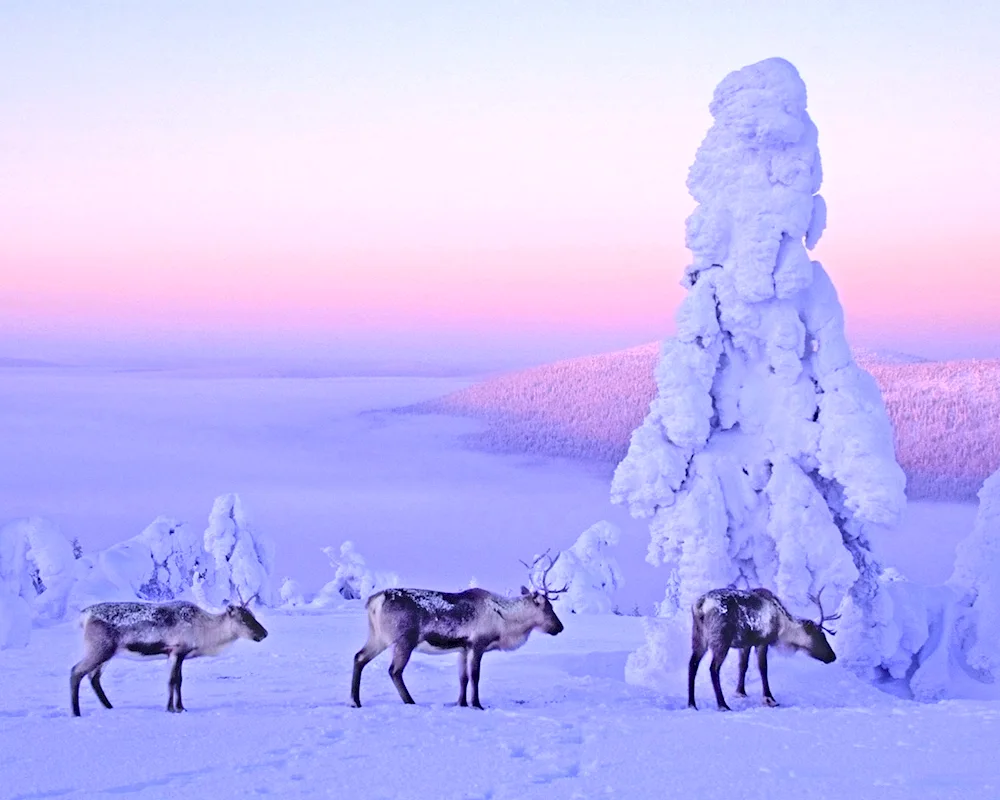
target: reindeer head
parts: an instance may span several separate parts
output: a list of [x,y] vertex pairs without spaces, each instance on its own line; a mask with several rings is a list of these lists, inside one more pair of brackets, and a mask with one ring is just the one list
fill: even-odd
[[[553,559],[547,551],[540,556],[536,557],[530,565],[524,561],[520,562],[529,570],[529,582],[533,586],[530,590],[525,586],[521,587],[522,598],[527,602],[531,603],[538,615],[536,626],[545,632],[554,635],[560,633],[564,628],[563,624],[554,611],[551,600],[568,590],[568,585],[558,589],[550,589],[547,584],[547,577],[558,560],[559,554]],[[536,584],[536,576],[541,561],[547,558],[549,562],[548,567],[544,568],[538,580],[540,587]]]
[[225,612],[234,625],[237,633],[240,637],[250,639],[258,643],[268,635],[267,630],[261,625],[250,610],[248,605],[259,596],[255,594],[246,601],[237,593],[240,600],[240,605],[229,605]]
[[824,623],[837,620],[842,615],[838,614],[829,616],[825,615],[821,602],[822,589],[814,596],[810,595],[809,599],[818,605],[820,616],[818,623],[808,619],[801,619],[802,630],[808,636],[809,644],[804,649],[814,658],[825,663],[831,663],[836,660],[836,656],[826,637],[826,633],[834,636],[836,632],[826,627]]

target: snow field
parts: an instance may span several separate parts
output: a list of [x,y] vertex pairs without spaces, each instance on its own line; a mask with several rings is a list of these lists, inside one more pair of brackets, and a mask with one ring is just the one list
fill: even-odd
[[699,711],[685,709],[684,674],[672,674],[658,692],[627,685],[623,677],[626,657],[644,641],[641,620],[612,616],[564,616],[566,631],[555,638],[536,633],[517,653],[488,653],[483,663],[484,712],[457,708],[457,657],[415,655],[404,673],[418,706],[403,706],[387,675],[388,652],[369,664],[362,679],[362,709],[348,707],[352,656],[365,640],[366,621],[359,602],[349,608],[309,613],[262,610],[259,617],[271,635],[261,643],[239,642],[220,657],[196,659],[185,665],[186,714],[166,714],[167,661],[114,659],[105,670],[104,685],[115,708],[103,710],[86,681],[81,691],[83,718],[69,716],[68,670],[80,652],[80,631],[73,622],[36,630],[27,648],[0,652],[5,689],[0,696],[0,797],[9,800],[48,797],[321,797],[462,799],[627,797],[764,798],[995,798],[1000,792],[1000,767],[994,753],[1000,732],[1000,708],[995,701],[974,700],[921,704],[884,694],[836,665],[826,666],[800,656],[770,659],[771,684],[782,708],[759,706],[760,683],[753,666],[748,677],[748,700],[734,697],[736,657],[727,660],[722,681],[734,713],[716,712],[705,663],[698,680]]

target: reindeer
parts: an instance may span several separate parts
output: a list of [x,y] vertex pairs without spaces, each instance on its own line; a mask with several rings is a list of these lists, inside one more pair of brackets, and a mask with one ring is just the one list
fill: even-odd
[[822,591],[808,598],[819,606],[820,622],[792,616],[776,596],[767,589],[738,590],[733,587],[709,591],[696,600],[693,606],[692,654],[689,662],[688,707],[696,708],[694,692],[696,674],[701,660],[707,650],[712,650],[710,673],[719,709],[730,710],[723,696],[720,681],[720,669],[730,648],[738,648],[740,652],[738,696],[746,697],[745,682],[751,648],[756,648],[758,665],[762,681],[764,703],[769,706],[778,706],[768,684],[767,663],[768,646],[774,645],[794,651],[801,650],[826,664],[837,659],[824,634],[835,634],[823,624],[838,619],[841,615],[825,616],[821,602]]
[[550,558],[547,551],[530,565],[523,562],[533,577],[542,558],[548,557],[549,565],[541,573],[541,588],[529,589],[522,585],[520,597],[512,598],[475,588],[456,593],[414,589],[388,589],[372,595],[366,602],[369,626],[368,641],[355,656],[351,691],[354,707],[360,707],[360,684],[362,671],[367,664],[391,645],[393,653],[389,674],[403,702],[413,704],[413,699],[404,683],[402,674],[414,649],[434,655],[458,651],[460,688],[458,706],[468,706],[466,697],[470,671],[472,681],[471,706],[482,710],[479,693],[480,666],[483,653],[494,650],[515,650],[524,644],[535,628],[555,636],[565,628],[552,608],[551,600],[568,588],[552,590],[547,585],[547,576],[559,558]]
[[210,613],[189,602],[177,601],[162,604],[133,602],[106,602],[86,607],[81,614],[85,649],[84,658],[72,668],[70,679],[72,713],[80,717],[79,686],[84,676],[89,674],[92,687],[100,702],[108,709],[113,708],[100,682],[103,667],[114,655],[123,654],[144,657],[168,656],[170,663],[168,712],[181,712],[185,710],[181,697],[182,665],[185,659],[217,654],[239,637],[259,642],[269,634],[249,610],[248,603],[241,600],[241,605],[231,605],[220,614]]

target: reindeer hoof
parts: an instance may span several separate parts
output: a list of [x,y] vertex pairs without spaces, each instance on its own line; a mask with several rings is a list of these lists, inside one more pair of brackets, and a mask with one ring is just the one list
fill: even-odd
[[765,706],[772,707],[778,707],[779,703],[772,697],[765,697],[763,702]]
[[746,698],[747,696],[745,690],[738,690],[735,692],[735,696],[741,698]]
[[483,706],[477,701],[472,702],[472,707],[480,710],[484,710]]
[[718,710],[721,712],[728,712],[732,710],[728,705],[724,704],[718,706]]

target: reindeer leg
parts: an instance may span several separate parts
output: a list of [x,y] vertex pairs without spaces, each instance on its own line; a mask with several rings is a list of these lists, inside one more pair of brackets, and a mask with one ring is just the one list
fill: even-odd
[[80,716],[79,687],[84,676],[97,672],[96,682],[92,678],[92,683],[101,701],[106,707],[110,708],[111,704],[107,700],[106,695],[102,697],[104,691],[98,691],[99,684],[99,672],[103,665],[114,655],[115,647],[114,642],[104,642],[96,647],[89,648],[84,658],[72,668],[70,678],[71,700],[72,711],[74,716]]
[[717,701],[719,710],[731,710],[726,702],[721,688],[720,673],[721,667],[728,653],[728,648],[721,648],[717,651],[713,649],[713,655],[710,667],[710,674]]
[[361,707],[360,692],[361,673],[365,666],[385,650],[387,646],[374,643],[371,636],[363,648],[355,655],[351,690],[352,702],[355,707]]
[[100,673],[102,666],[115,655],[117,646],[114,636],[106,624],[98,620],[89,621],[84,629],[85,652],[83,659],[72,668],[70,677],[71,705],[73,716],[80,716],[79,687],[84,676],[97,672],[96,679],[92,679],[92,683],[102,703],[110,708],[110,704],[102,691],[98,692]]
[[110,709],[113,707],[104,691],[100,681],[104,664],[101,664],[91,673],[90,678],[92,687],[99,700],[106,708]]
[[746,697],[745,680],[748,669],[750,653],[751,647],[740,648],[739,665],[739,679],[736,691],[736,695],[742,697]]
[[768,681],[767,662],[767,655],[768,645],[758,645],[756,649],[759,671],[761,676],[763,689],[764,702],[766,706],[774,707],[778,705],[771,692]]
[[394,645],[393,659],[389,669],[390,676],[399,693],[401,698],[405,704],[411,704],[415,702],[404,684],[402,674],[417,643],[415,637],[397,639]]
[[697,708],[695,701],[695,679],[701,661],[707,649],[699,642],[693,643],[692,654],[689,663],[688,688],[688,707],[693,709]]
[[182,678],[181,669],[183,661],[187,654],[185,651],[175,651],[170,656],[171,669],[168,683],[169,695],[167,710],[169,712],[181,712],[185,710],[181,699],[181,686]]
[[181,651],[177,653],[171,677],[174,683],[174,690],[176,699],[175,708],[175,712],[182,712],[186,709],[183,704],[181,696],[182,674],[182,664],[189,651]]
[[480,702],[479,691],[479,687],[481,660],[484,652],[484,650],[481,646],[477,645],[472,648],[471,663],[472,697],[471,705],[475,708],[482,710],[483,708]]
[[468,707],[467,696],[467,688],[469,680],[468,662],[469,650],[463,647],[459,652],[459,672],[460,690],[458,702],[459,707]]

